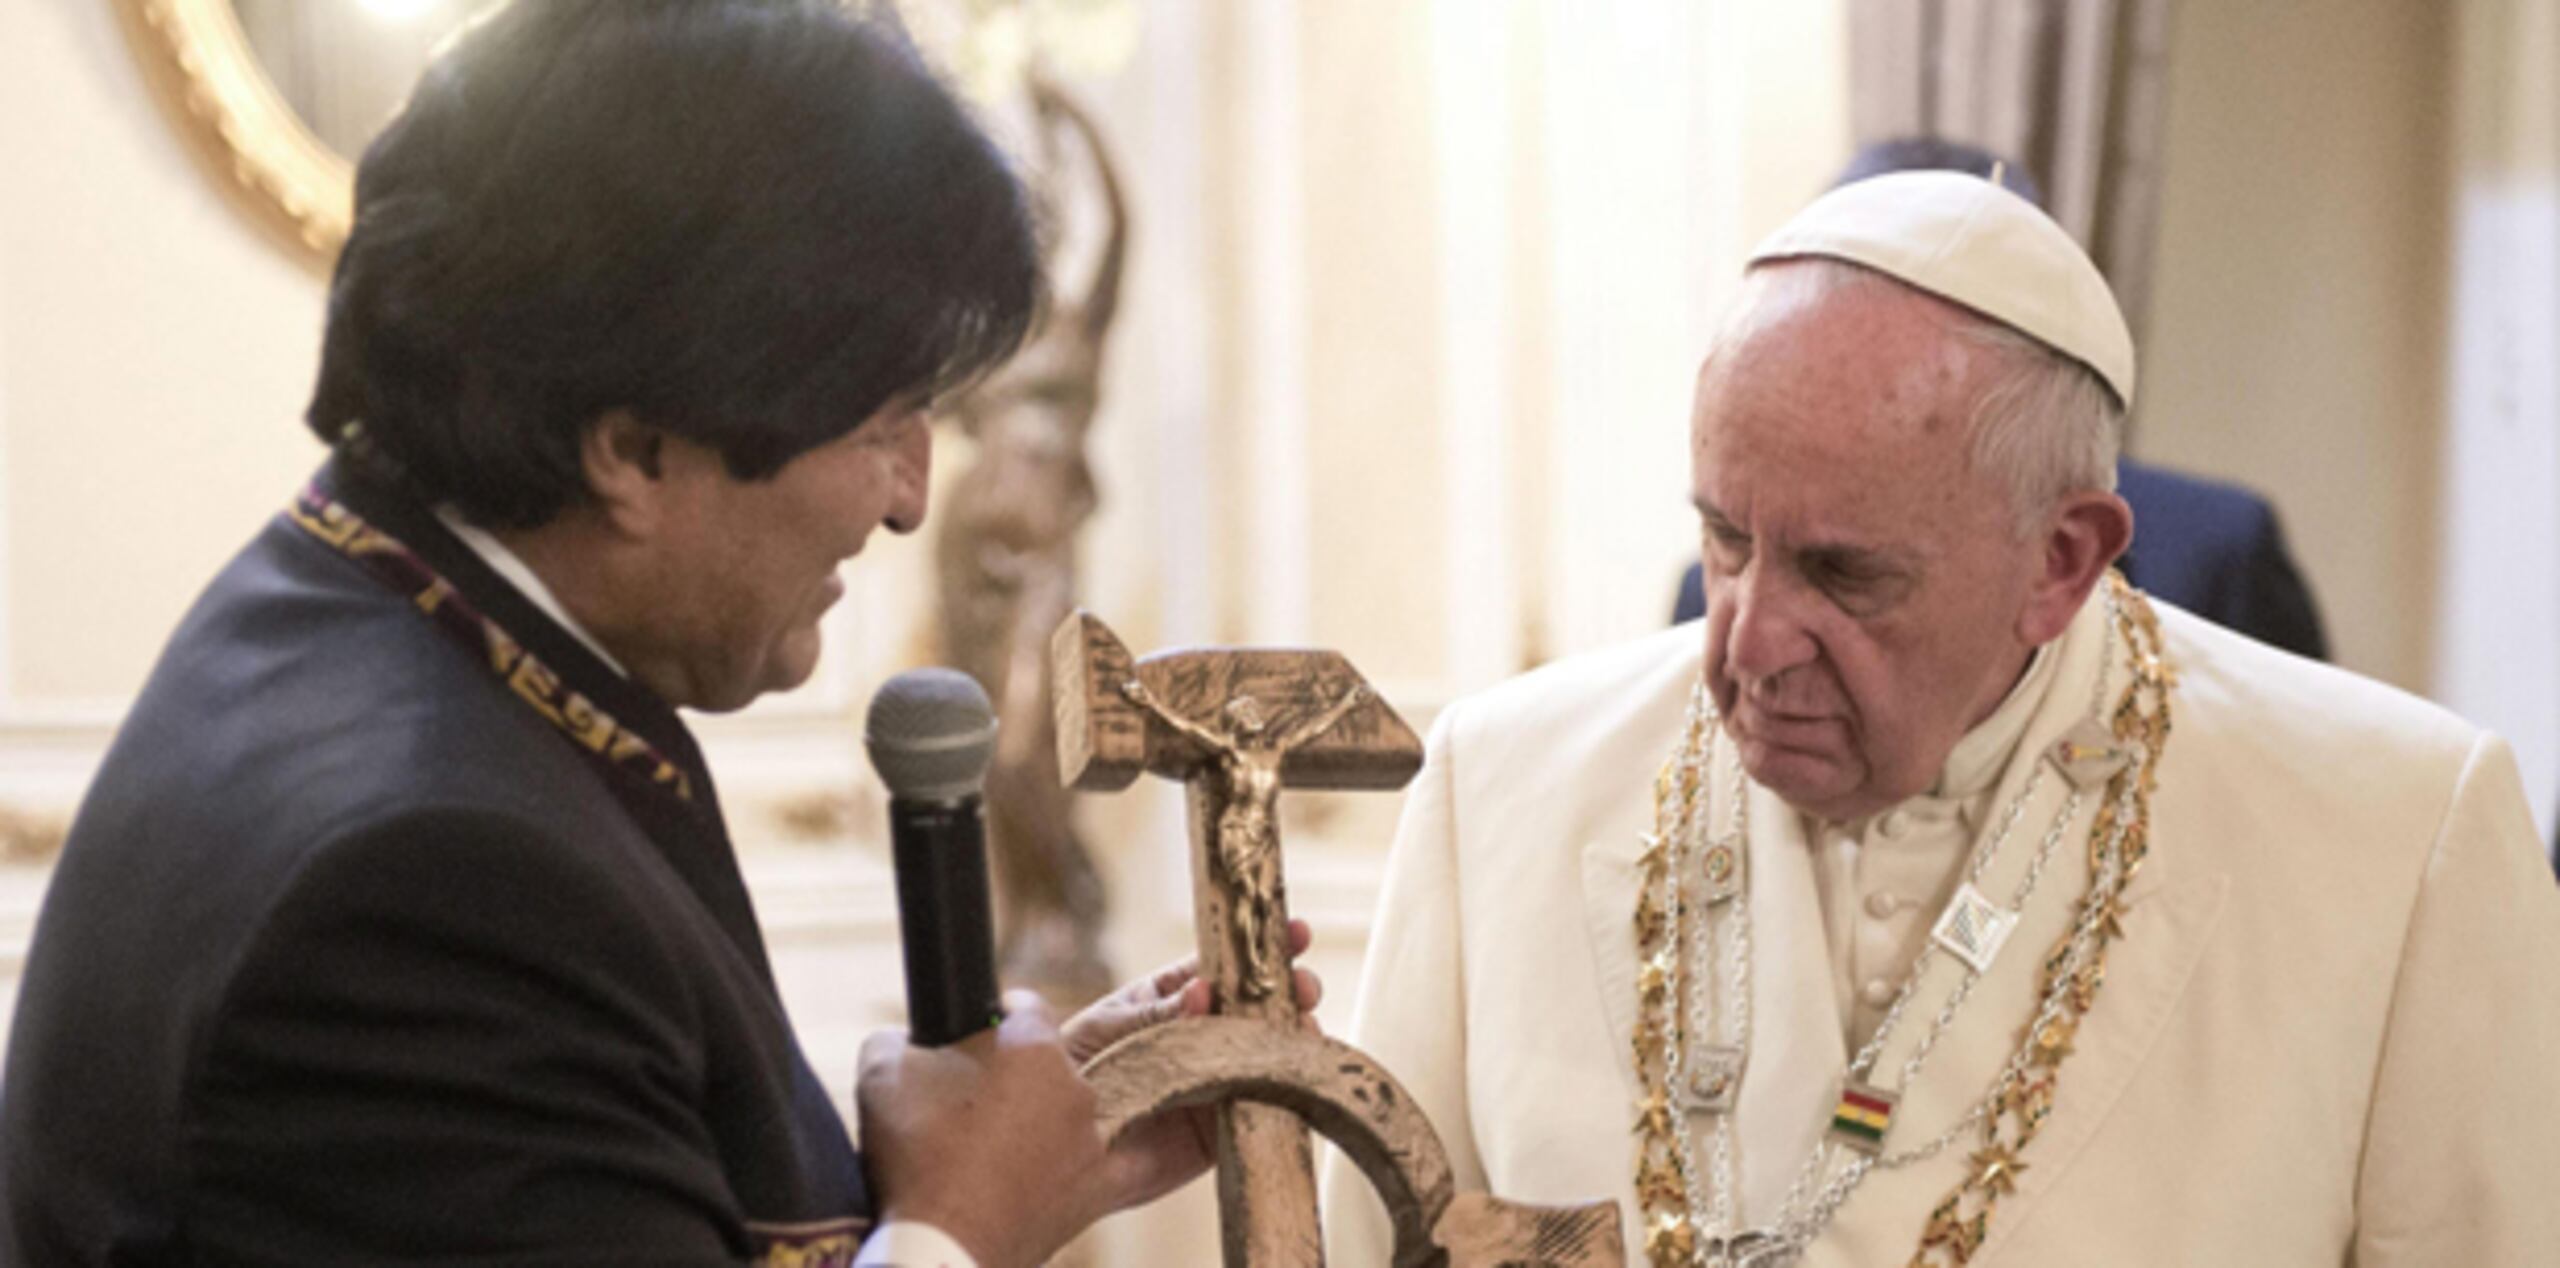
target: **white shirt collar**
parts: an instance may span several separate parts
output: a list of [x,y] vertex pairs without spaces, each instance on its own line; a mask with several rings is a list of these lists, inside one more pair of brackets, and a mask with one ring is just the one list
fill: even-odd
[[1950,751],[1937,782],[1926,795],[1939,799],[1965,800],[1986,792],[2008,766],[2028,724],[2041,706],[2055,675],[2054,643],[2038,646],[2024,672],[1995,711],[1966,733]]
[[527,599],[619,675],[629,678],[628,671],[596,638],[571,615],[557,597],[524,560],[488,531],[468,521],[450,504],[435,506],[433,515],[467,547]]

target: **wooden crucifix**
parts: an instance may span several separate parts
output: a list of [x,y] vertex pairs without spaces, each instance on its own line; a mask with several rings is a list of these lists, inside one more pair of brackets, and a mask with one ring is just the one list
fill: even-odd
[[1125,1040],[1086,1067],[1100,1094],[1107,1133],[1166,1108],[1215,1103],[1219,1113],[1218,1177],[1224,1261],[1229,1268],[1316,1268],[1322,1262],[1308,1126],[1314,1124],[1345,1150],[1384,1197],[1396,1230],[1398,1266],[1618,1265],[1621,1245],[1614,1205],[1546,1209],[1453,1192],[1444,1150],[1427,1122],[1393,1078],[1353,1048],[1302,1032],[1287,960],[1287,907],[1279,847],[1278,796],[1287,788],[1393,790],[1421,768],[1422,747],[1410,728],[1337,652],[1275,649],[1186,650],[1136,659],[1100,619],[1078,611],[1059,626],[1052,640],[1052,684],[1062,783],[1080,791],[1118,791],[1147,770],[1187,784],[1201,978],[1211,983],[1212,1018],[1170,1024]]
[[[1267,649],[1186,651],[1152,656],[1141,664],[1098,618],[1078,612],[1061,625],[1052,645],[1062,780],[1086,792],[1124,789],[1146,770],[1187,784],[1200,973],[1211,984],[1213,1013],[1295,1029],[1298,1009],[1287,966],[1287,907],[1279,849],[1278,797],[1283,788],[1394,789],[1409,781],[1422,762],[1420,741],[1336,652]],[[1238,1103],[1220,1110],[1219,1178],[1226,1261],[1230,1266],[1320,1264],[1311,1148],[1304,1122],[1284,1109]]]

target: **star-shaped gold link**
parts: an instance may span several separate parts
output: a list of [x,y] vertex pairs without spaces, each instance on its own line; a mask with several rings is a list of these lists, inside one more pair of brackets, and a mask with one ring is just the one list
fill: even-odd
[[1971,1160],[1976,1172],[1971,1182],[1994,1196],[2015,1193],[2017,1177],[2029,1166],[2017,1160],[2013,1152],[2007,1145],[1997,1143],[1972,1153]]
[[1638,971],[1638,986],[1640,998],[1646,1008],[1658,1007],[1668,1000],[1674,979],[1674,971],[1667,951],[1646,962]]
[[2040,1028],[2033,1037],[2035,1063],[2050,1067],[2058,1066],[2075,1051],[2073,1044],[2077,1023],[2076,1019],[2068,1017],[2056,1017]]
[[1647,1230],[1647,1253],[1655,1265],[1687,1265],[1694,1259],[1696,1251],[1696,1233],[1685,1212],[1658,1215]]
[[2130,912],[2130,905],[2125,903],[2119,894],[2112,893],[2096,900],[2096,916],[2095,927],[2102,936],[2111,939],[2124,937],[2123,918]]
[[1643,1100],[1638,1103],[1639,1115],[1636,1129],[1639,1133],[1668,1137],[1673,1130],[1672,1108],[1666,1090],[1657,1087],[1651,1090]]

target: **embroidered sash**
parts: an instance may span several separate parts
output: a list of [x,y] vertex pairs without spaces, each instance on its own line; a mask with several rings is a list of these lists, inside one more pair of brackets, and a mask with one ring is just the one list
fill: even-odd
[[559,675],[531,650],[476,607],[444,577],[404,543],[364,519],[315,485],[307,487],[287,508],[286,517],[312,537],[355,562],[386,587],[409,599],[425,616],[483,660],[514,696],[592,759],[623,779],[635,781],[689,804],[696,798],[688,771],[577,690],[564,688]]
[[851,1268],[871,1227],[869,1220],[849,1219],[786,1225],[749,1222],[747,1228],[755,1248],[752,1268]]

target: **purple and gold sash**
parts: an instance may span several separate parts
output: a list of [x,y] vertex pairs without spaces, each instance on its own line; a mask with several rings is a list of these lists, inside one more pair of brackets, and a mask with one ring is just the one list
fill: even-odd
[[600,765],[691,804],[695,795],[690,774],[645,737],[627,727],[579,691],[564,688],[559,675],[529,648],[481,611],[435,569],[400,540],[373,525],[316,486],[310,486],[287,507],[287,518],[314,538],[361,566],[382,584],[410,600],[417,609],[479,657],[521,702]]
[[793,1224],[770,1224],[748,1221],[747,1230],[754,1247],[753,1268],[851,1268],[871,1227],[871,1221],[855,1218]]

